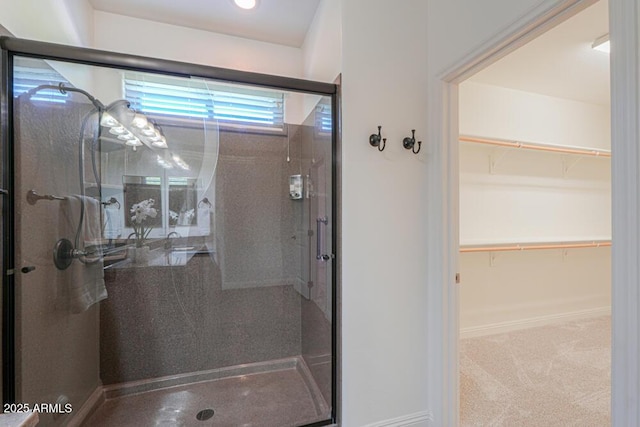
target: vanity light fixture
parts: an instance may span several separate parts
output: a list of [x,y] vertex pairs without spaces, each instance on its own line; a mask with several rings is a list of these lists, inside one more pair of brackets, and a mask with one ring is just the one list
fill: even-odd
[[184,170],[189,170],[190,168],[188,164],[179,156],[173,153],[172,158],[175,164],[179,167]]
[[254,9],[257,5],[257,0],[234,0],[234,3],[239,7],[247,10]]
[[157,163],[161,166],[166,169],[172,169],[173,167],[172,163],[171,162],[166,160],[159,155],[157,155]]
[[108,112],[103,112],[100,124],[104,127],[109,128],[109,133],[116,136],[118,140],[123,141],[125,145],[136,147],[140,146],[144,144],[158,148],[167,148],[167,144],[166,139],[159,128],[143,114],[139,113],[135,113],[129,127],[124,126],[116,117]]
[[609,34],[605,34],[605,35],[599,37],[593,42],[592,47],[593,49],[601,51],[606,53],[610,53],[610,45]]

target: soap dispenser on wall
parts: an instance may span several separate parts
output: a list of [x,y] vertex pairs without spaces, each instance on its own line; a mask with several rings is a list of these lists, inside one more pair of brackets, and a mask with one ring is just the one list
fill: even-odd
[[295,200],[299,200],[303,198],[303,178],[301,174],[291,175],[289,178],[289,195],[290,199]]

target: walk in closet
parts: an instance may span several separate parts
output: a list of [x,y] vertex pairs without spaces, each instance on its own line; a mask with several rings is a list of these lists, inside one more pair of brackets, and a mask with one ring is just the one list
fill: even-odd
[[[591,49],[593,41],[608,33],[607,1],[598,2],[459,85],[459,212],[460,271],[459,306],[462,425],[553,425],[577,421],[572,412],[587,414],[593,420],[607,422],[609,409],[611,272],[611,171],[608,54]],[[558,367],[590,377],[587,384],[555,372]],[[504,376],[512,369],[514,381]]]
[[460,87],[461,111],[460,164],[460,271],[462,280],[460,292],[460,323],[463,337],[539,324],[559,318],[591,314],[606,314],[610,305],[610,254],[611,216],[609,118],[608,107],[470,81]]

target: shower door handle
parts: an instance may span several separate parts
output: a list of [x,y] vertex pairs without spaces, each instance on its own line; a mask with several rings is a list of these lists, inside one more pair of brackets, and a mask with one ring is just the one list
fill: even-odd
[[322,235],[321,230],[322,224],[328,224],[328,219],[325,215],[325,217],[319,217],[316,219],[317,227],[316,236],[316,240],[317,246],[316,244],[317,251],[316,260],[320,260],[325,262],[331,259],[331,255],[326,254],[322,253]]
[[9,194],[8,190],[7,190],[0,188],[0,195],[7,195]]

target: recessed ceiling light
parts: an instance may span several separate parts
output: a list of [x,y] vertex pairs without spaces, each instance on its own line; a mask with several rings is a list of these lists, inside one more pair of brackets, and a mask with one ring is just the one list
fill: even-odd
[[239,7],[243,9],[251,9],[255,8],[257,4],[257,0],[234,0],[234,3]]
[[608,53],[610,53],[610,45],[609,34],[606,34],[598,38],[593,42],[592,47],[593,49]]

